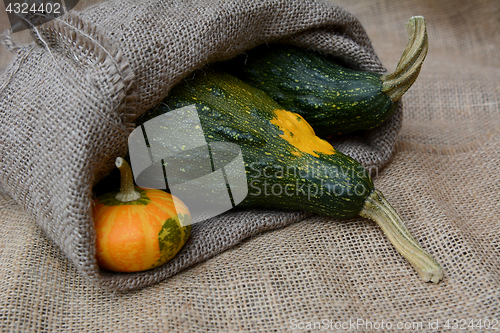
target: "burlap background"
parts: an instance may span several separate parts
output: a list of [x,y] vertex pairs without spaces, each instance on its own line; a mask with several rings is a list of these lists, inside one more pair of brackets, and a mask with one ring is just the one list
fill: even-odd
[[[390,165],[380,172],[375,182],[400,213],[415,236],[444,267],[445,280],[437,285],[422,283],[409,265],[399,256],[374,223],[361,219],[342,221],[311,217],[287,227],[262,234],[152,287],[128,293],[104,291],[79,274],[58,248],[46,239],[31,217],[3,193],[0,198],[0,316],[2,329],[9,331],[214,331],[287,331],[299,322],[364,320],[372,322],[411,323],[429,331],[429,322],[438,320],[442,330],[447,319],[500,319],[499,224],[500,116],[498,112],[500,91],[500,4],[496,1],[337,1],[340,5],[355,14],[365,27],[381,60],[390,69],[394,67],[406,42],[406,33],[401,28],[409,17],[416,14],[426,16],[431,49],[418,81],[406,96],[404,122],[395,158]],[[371,331],[361,324],[358,331]]]

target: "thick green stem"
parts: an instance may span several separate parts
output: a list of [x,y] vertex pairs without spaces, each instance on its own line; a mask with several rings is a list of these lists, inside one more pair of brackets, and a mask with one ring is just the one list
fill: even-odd
[[428,39],[425,19],[421,16],[416,16],[411,18],[406,24],[409,37],[409,41],[397,66],[395,71],[389,74],[383,75],[381,79],[383,86],[382,91],[390,97],[393,102],[399,100],[404,93],[413,85],[419,74],[423,62],[427,54],[428,48]]
[[367,199],[363,208],[359,215],[373,220],[378,224],[399,253],[408,260],[424,281],[431,281],[436,283],[443,278],[443,271],[439,264],[433,259],[431,255],[427,253],[413,237],[404,224],[400,216],[384,197],[381,192],[374,189]]
[[120,171],[121,179],[120,189],[118,193],[115,198],[119,201],[124,202],[128,202],[137,200],[141,198],[141,194],[135,190],[133,179],[133,175],[130,166],[123,158],[119,157],[116,160],[115,164]]

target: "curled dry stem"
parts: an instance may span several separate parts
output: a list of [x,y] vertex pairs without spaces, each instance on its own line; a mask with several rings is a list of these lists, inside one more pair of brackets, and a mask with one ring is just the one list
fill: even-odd
[[411,87],[419,75],[421,67],[428,51],[428,39],[425,19],[421,16],[414,16],[406,23],[409,39],[408,43],[396,68],[393,73],[383,75],[381,79],[382,81],[382,91],[390,97],[393,102],[399,100],[404,93]]
[[399,253],[413,266],[423,280],[427,282],[431,281],[435,283],[439,282],[443,276],[443,271],[441,267],[433,258],[430,254],[426,252],[414,238],[404,224],[400,216],[384,197],[381,192],[374,189],[367,199],[363,208],[359,215],[373,220],[378,224]]

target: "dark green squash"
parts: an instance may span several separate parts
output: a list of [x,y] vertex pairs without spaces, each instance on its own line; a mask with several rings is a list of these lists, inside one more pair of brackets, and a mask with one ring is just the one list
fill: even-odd
[[241,149],[247,175],[248,195],[238,207],[263,207],[288,210],[304,210],[331,217],[346,218],[362,215],[371,218],[379,224],[400,253],[404,255],[426,281],[438,282],[442,276],[442,269],[427,252],[423,250],[410,234],[397,214],[374,187],[369,175],[358,162],[336,150],[327,142],[317,137],[309,124],[299,115],[285,110],[262,91],[239,80],[231,75],[207,69],[203,72],[198,72],[175,87],[164,101],[141,117],[137,123],[141,124],[159,115],[187,105],[195,105],[200,119],[207,142],[235,142]]
[[310,123],[318,136],[324,137],[331,135],[373,129],[381,124],[392,115],[398,106],[398,101],[416,80],[427,51],[427,37],[424,18],[414,16],[407,24],[410,40],[398,66],[394,73],[386,75],[353,70],[341,65],[333,58],[311,51],[288,45],[262,45],[246,53],[224,65],[224,69],[244,81],[264,91],[287,110],[300,114]]

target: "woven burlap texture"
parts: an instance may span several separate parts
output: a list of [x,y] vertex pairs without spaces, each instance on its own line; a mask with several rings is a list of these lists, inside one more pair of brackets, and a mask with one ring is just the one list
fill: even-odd
[[[402,27],[411,15],[425,15],[428,25],[430,49],[418,80],[405,96],[405,113],[394,160],[375,177],[375,184],[401,214],[408,227],[425,248],[442,264],[445,272],[444,280],[436,285],[422,282],[411,267],[395,250],[375,224],[365,219],[357,218],[345,221],[315,217],[249,238],[237,246],[148,288],[130,292],[106,291],[89,281],[54,243],[45,238],[35,219],[4,191],[0,196],[0,325],[2,331],[43,332],[72,331],[89,332],[182,332],[291,331],[312,322],[344,323],[366,321],[350,331],[373,332],[369,324],[391,323],[394,331],[398,324],[418,332],[453,331],[445,327],[447,319],[452,328],[461,319],[499,320],[500,313],[500,220],[498,216],[500,179],[500,32],[500,3],[495,0],[460,1],[454,0],[401,1],[385,0],[364,1],[336,0],[337,4],[353,13],[363,24],[380,58],[389,70],[394,69],[408,37]],[[337,331],[333,328],[303,331]]]
[[[0,182],[6,191],[35,218],[44,231],[65,253],[83,274],[106,288],[125,290],[150,285],[221,252],[253,234],[287,225],[305,218],[305,213],[264,212],[257,210],[226,214],[194,226],[191,238],[178,256],[162,267],[138,274],[117,274],[100,271],[95,260],[95,233],[91,214],[92,186],[114,167],[113,159],[126,154],[128,133],[134,128],[133,119],[160,101],[174,85],[191,72],[209,63],[225,60],[262,43],[279,41],[317,49],[342,58],[355,68],[382,73],[386,71],[377,57],[363,28],[356,18],[344,10],[322,1],[211,1],[147,1],[133,2],[111,1],[78,13],[72,13],[33,30],[37,43],[23,48],[17,47],[7,38],[5,44],[17,53],[13,64],[6,72],[1,86],[3,98],[0,105],[4,113],[0,128],[2,140]],[[392,155],[397,133],[400,128],[402,111],[400,107],[396,114],[380,127],[369,132],[361,139],[346,139],[338,143],[339,148],[371,169],[385,165]]]

